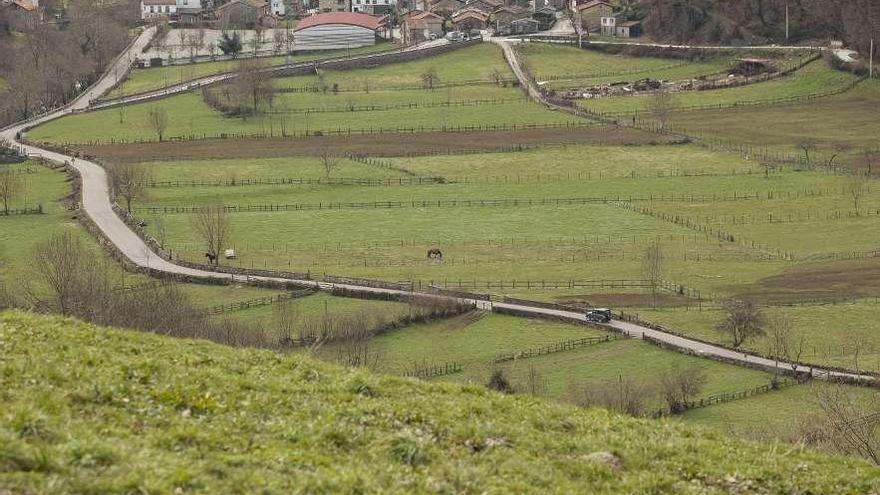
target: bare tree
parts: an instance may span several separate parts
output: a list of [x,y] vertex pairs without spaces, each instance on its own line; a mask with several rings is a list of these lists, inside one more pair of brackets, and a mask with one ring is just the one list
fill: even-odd
[[791,320],[783,315],[776,315],[768,319],[769,337],[769,354],[774,357],[776,364],[774,371],[774,383],[778,380],[778,376],[780,368],[780,360],[785,361],[791,369],[791,373],[796,373],[802,355],[806,348],[806,340],[804,336],[795,337]]
[[148,112],[148,123],[157,135],[159,142],[163,141],[164,134],[167,128],[169,119],[167,112],[164,107],[163,107],[157,105],[150,108]]
[[817,149],[817,143],[815,139],[811,138],[804,138],[797,143],[797,147],[804,152],[806,163],[810,164],[811,160],[809,154]]
[[204,244],[206,249],[206,257],[218,265],[222,253],[231,235],[231,224],[227,210],[222,204],[216,204],[200,208],[194,213],[192,220],[192,226],[196,234],[200,237]]
[[525,391],[531,395],[537,397],[545,396],[547,392],[548,384],[546,379],[533,364],[529,364],[528,373],[526,378]]
[[296,317],[294,304],[289,299],[276,304],[273,310],[278,332],[278,340],[281,348],[288,348],[293,346],[293,337],[295,326]]
[[33,306],[40,310],[59,313],[64,315],[81,317],[90,321],[99,321],[106,314],[104,310],[109,290],[108,283],[102,264],[94,262],[93,256],[79,237],[71,232],[62,232],[53,235],[45,241],[37,245],[33,254],[33,265],[36,287],[28,281],[24,284],[25,296]]
[[420,76],[422,83],[423,88],[428,89],[434,89],[439,82],[439,75],[437,71],[434,67],[430,67],[423,72]]
[[497,68],[493,68],[489,74],[489,79],[496,85],[501,86],[505,79],[504,73]]
[[663,276],[664,260],[663,250],[658,241],[654,240],[646,249],[642,261],[642,273],[644,278],[649,282],[652,293],[652,303],[656,308],[656,298],[658,289]]
[[145,166],[136,164],[126,163],[120,163],[107,166],[107,171],[110,183],[115,194],[125,199],[127,212],[131,213],[134,200],[141,197],[144,193],[148,182],[151,178],[149,172]]
[[660,377],[661,390],[663,398],[667,404],[671,413],[675,414],[683,412],[690,408],[690,404],[700,393],[708,378],[704,370],[696,367],[691,367],[682,369],[675,366]]
[[798,436],[800,441],[821,447],[839,454],[860,456],[876,464],[880,464],[880,429],[877,424],[880,420],[880,403],[875,396],[868,400],[859,400],[844,387],[836,386],[824,386],[815,390],[816,401],[821,412],[809,417],[801,426]]
[[276,54],[280,53],[286,47],[287,41],[287,36],[285,31],[279,29],[275,29],[273,35],[273,42],[274,50]]
[[876,152],[872,151],[868,149],[864,149],[862,152],[862,160],[865,166],[866,171],[865,175],[870,177],[872,175],[873,163],[874,157]]
[[864,196],[870,192],[870,180],[868,176],[861,173],[856,173],[848,177],[847,181],[844,187],[847,195],[849,196],[853,206],[854,213],[858,215],[860,211],[860,207]]
[[325,172],[325,177],[329,179],[332,173],[340,164],[341,160],[339,156],[333,153],[328,148],[323,148],[318,155],[319,160]]
[[826,168],[833,169],[834,165],[834,161],[842,154],[846,153],[849,149],[848,145],[838,143],[833,146],[832,153],[826,162]]
[[644,414],[645,401],[649,394],[649,387],[644,383],[633,378],[620,375],[615,379],[610,379],[603,382],[583,385],[577,393],[578,397],[574,399],[575,403],[583,407],[602,407],[617,412],[637,416]]
[[727,300],[722,303],[722,307],[725,312],[725,318],[715,327],[721,334],[731,339],[733,347],[737,348],[745,342],[754,338],[765,334],[764,323],[765,325],[765,318],[759,307],[753,301],[731,300]]
[[665,130],[668,126],[674,113],[680,108],[680,104],[676,95],[664,87],[651,94],[646,102],[646,109],[649,114],[659,122],[661,130]]
[[22,189],[22,182],[20,176],[13,168],[7,166],[0,169],[0,199],[3,203],[4,214],[8,216],[10,213],[10,203],[17,199]]

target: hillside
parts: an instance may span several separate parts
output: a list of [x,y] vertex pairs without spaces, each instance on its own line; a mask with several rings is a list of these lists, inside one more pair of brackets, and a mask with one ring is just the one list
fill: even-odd
[[[67,319],[12,312],[0,316],[0,492],[78,493],[295,492],[367,493],[371,492],[498,493],[544,491],[594,493],[868,493],[877,487],[880,471],[859,461],[826,457],[792,448],[778,449],[731,441],[717,434],[693,431],[676,424],[619,417],[600,411],[585,411],[523,397],[507,397],[481,388],[425,383],[333,367],[302,356],[238,350],[207,343],[97,327]],[[596,459],[598,452],[611,452],[621,460],[618,467]]]

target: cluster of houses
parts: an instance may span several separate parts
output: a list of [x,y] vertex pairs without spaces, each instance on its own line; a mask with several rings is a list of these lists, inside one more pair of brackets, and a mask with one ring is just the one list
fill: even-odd
[[[397,36],[406,45],[443,37],[450,30],[465,33],[489,32],[502,35],[529,34],[547,30],[563,17],[571,18],[576,30],[581,33],[600,33],[612,36],[635,37],[641,34],[641,23],[620,17],[621,6],[626,0],[339,0],[141,0],[141,17],[146,21],[170,20],[183,24],[205,23],[223,29],[239,29],[259,26],[269,28],[274,27],[282,19],[303,19],[301,23],[315,15],[318,19],[309,20],[305,26],[332,38],[334,29],[348,30],[352,28],[383,30],[387,32],[395,25],[399,28]],[[317,35],[306,36],[316,45]],[[19,2],[35,2],[38,0],[0,0]],[[366,38],[363,32],[354,37]],[[297,30],[306,29],[300,25]]]

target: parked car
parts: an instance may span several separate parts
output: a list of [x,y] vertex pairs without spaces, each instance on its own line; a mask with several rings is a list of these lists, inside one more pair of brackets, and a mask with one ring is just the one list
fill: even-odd
[[462,32],[456,31],[452,31],[447,33],[445,37],[448,41],[455,42],[459,42],[464,41],[464,35]]
[[612,313],[610,309],[604,308],[596,308],[586,312],[585,317],[588,322],[601,323],[609,323],[612,319]]

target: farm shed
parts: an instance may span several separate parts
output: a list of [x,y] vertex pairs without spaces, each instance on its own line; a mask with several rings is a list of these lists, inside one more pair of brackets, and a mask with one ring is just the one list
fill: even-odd
[[349,12],[333,12],[318,14],[304,18],[300,22],[295,30],[295,49],[300,50],[318,50],[351,48],[375,44],[377,31],[384,23],[383,19],[366,14]]
[[511,22],[511,34],[530,34],[538,32],[540,24],[537,20],[530,18],[524,19],[518,19]]
[[544,7],[534,11],[533,18],[539,22],[538,29],[539,31],[550,30],[557,20],[557,10],[551,7]]
[[641,36],[641,22],[637,21],[629,21],[620,23],[616,26],[615,35],[619,37],[636,37]]

